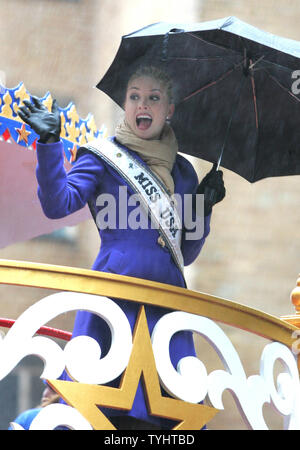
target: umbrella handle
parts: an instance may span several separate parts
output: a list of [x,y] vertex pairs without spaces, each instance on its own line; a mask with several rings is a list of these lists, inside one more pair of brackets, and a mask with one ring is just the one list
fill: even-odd
[[212,188],[207,186],[207,187],[204,188],[204,194],[205,202],[209,205],[213,206],[216,202],[217,197],[217,193],[216,189]]
[[[217,190],[214,188],[209,186],[205,186],[204,191],[205,202],[210,209],[216,202],[217,198]],[[222,152],[217,163],[214,163],[212,170],[213,171],[217,172],[219,169],[220,162],[222,157]]]

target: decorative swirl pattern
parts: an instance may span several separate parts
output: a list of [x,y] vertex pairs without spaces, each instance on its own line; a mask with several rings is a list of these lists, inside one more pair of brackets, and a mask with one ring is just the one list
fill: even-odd
[[[186,401],[197,403],[204,400],[207,395],[211,405],[218,409],[223,409],[222,394],[227,388],[234,396],[242,416],[249,427],[253,429],[268,429],[263,414],[263,403],[271,403],[280,414],[289,417],[285,424],[285,428],[300,429],[300,389],[298,369],[293,353],[284,345],[276,342],[267,345],[262,353],[260,375],[251,376],[247,378],[237,352],[228,338],[219,326],[209,319],[184,312],[173,312],[164,316],[156,325],[152,334],[152,344],[158,372],[162,384],[170,395]],[[215,370],[208,375],[202,361],[195,357],[186,357],[181,359],[178,364],[177,370],[173,367],[169,355],[169,346],[171,338],[175,333],[184,330],[189,330],[197,333],[207,339],[216,351],[224,364],[226,370]],[[273,375],[276,360],[283,362],[287,373],[281,373],[278,377],[278,391],[274,385]]]
[[[118,377],[126,367],[130,356],[132,345],[132,335],[130,325],[125,315],[118,305],[108,298],[94,295],[69,292],[60,292],[46,297],[28,308],[18,319],[0,343],[0,380],[4,378],[19,362],[24,357],[31,354],[37,355],[44,361],[45,365],[41,378],[56,379],[61,375],[65,367],[72,378],[77,381],[85,383],[98,384],[105,383]],[[104,358],[100,359],[101,350],[98,344],[94,339],[85,336],[75,338],[67,344],[64,351],[51,339],[34,335],[39,328],[60,314],[74,310],[86,310],[96,314],[107,322],[112,334],[112,342],[109,352]]]
[[[263,414],[263,404],[270,403],[277,412],[285,417],[285,429],[300,429],[300,386],[298,369],[294,355],[285,345],[275,342],[266,345],[261,356],[260,374],[251,376],[247,378],[239,357],[233,345],[220,327],[208,318],[183,312],[177,311],[165,315],[155,325],[152,335],[152,343],[158,374],[162,385],[171,396],[188,402],[197,403],[207,398],[216,409],[223,409],[222,395],[225,390],[229,390],[235,398],[242,416],[249,427],[253,429],[268,429]],[[57,379],[65,368],[73,379],[79,382],[93,384],[104,384],[118,377],[126,368],[130,357],[132,346],[132,335],[130,325],[125,315],[118,305],[108,298],[95,295],[69,292],[61,292],[49,296],[39,301],[24,312],[0,342],[0,381],[26,356],[34,353],[44,361],[43,379]],[[112,334],[112,343],[107,355],[101,359],[101,348],[95,340],[87,336],[79,336],[67,343],[64,350],[48,337],[34,336],[39,328],[60,314],[74,310],[85,310],[97,315],[107,322]],[[199,358],[190,356],[181,359],[176,370],[170,361],[169,348],[173,334],[187,329],[206,338],[222,360],[225,370],[216,370],[208,374],[205,366]],[[91,429],[90,425],[79,412],[65,405],[50,405],[41,411],[32,423],[31,429],[52,429],[59,425],[65,425],[73,429]],[[277,376],[277,387],[274,382],[274,368],[277,360],[283,364],[284,371]],[[14,429],[20,428],[15,424]]]
[[[260,372],[270,393],[271,404],[275,409],[285,417],[285,429],[300,429],[300,394],[299,371],[293,354],[288,348],[281,344],[274,342],[274,343],[267,345],[262,352]],[[274,365],[277,360],[283,364],[284,368],[284,372],[279,374],[277,378],[277,390],[274,384]]]
[[[57,427],[66,427],[72,430],[92,430],[93,428],[85,418],[75,409],[69,406],[61,404],[53,404],[47,406],[41,410],[33,420],[30,426],[29,430],[53,430]],[[24,428],[17,423],[13,422],[10,425],[13,430],[24,430]]]

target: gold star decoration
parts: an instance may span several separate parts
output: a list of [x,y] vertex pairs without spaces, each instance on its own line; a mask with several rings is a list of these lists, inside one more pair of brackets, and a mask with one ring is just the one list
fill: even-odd
[[70,405],[79,411],[89,422],[95,430],[114,430],[115,428],[98,406],[127,410],[131,410],[139,381],[142,375],[144,383],[144,392],[147,403],[149,414],[179,422],[172,430],[199,430],[217,414],[218,410],[202,404],[195,404],[168,397],[162,396],[149,332],[144,308],[142,305],[136,323],[133,338],[133,347],[128,365],[123,375],[119,388],[97,385],[92,385],[69,381],[53,380],[47,380],[54,390]]
[[20,141],[25,141],[26,145],[28,144],[28,135],[32,134],[30,133],[32,132],[27,131],[25,127],[25,124],[23,123],[20,129],[16,128],[16,130],[19,136],[18,135],[18,139],[17,143],[22,142]]

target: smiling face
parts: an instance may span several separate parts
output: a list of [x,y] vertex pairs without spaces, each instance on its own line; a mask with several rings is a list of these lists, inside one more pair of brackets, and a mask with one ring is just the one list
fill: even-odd
[[158,80],[149,76],[143,76],[132,79],[129,83],[127,89],[124,107],[125,111],[125,120],[133,132],[137,137],[149,140],[154,139],[159,139],[167,118],[170,119],[174,111],[174,104],[170,103],[166,87]]

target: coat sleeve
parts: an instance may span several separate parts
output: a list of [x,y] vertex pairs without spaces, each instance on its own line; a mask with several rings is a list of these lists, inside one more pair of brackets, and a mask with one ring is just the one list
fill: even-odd
[[183,190],[184,194],[182,200],[182,237],[181,248],[185,266],[190,265],[199,255],[207,237],[210,231],[210,226],[211,214],[205,217],[204,216],[204,207],[203,198],[197,197],[196,191],[199,183],[197,175],[191,163],[181,155],[180,160],[180,169],[182,176],[183,184]]
[[51,219],[58,219],[66,216],[84,207],[87,202],[95,192],[101,181],[105,170],[103,163],[95,156],[88,152],[82,154],[74,164],[70,171],[66,172],[64,165],[63,143],[61,141],[53,144],[37,144],[37,164],[36,173],[38,184],[38,196],[45,215]]

